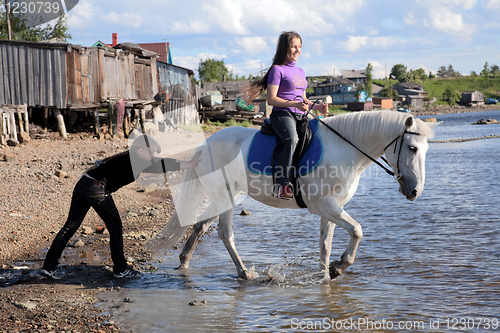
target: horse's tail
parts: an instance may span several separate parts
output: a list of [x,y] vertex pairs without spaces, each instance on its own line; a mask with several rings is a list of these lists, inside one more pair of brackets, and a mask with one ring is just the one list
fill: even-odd
[[185,169],[182,180],[178,186],[179,188],[174,195],[175,212],[162,230],[148,242],[144,245],[146,249],[153,250],[162,248],[168,249],[180,242],[190,226],[195,220],[201,205],[206,195],[195,169]]

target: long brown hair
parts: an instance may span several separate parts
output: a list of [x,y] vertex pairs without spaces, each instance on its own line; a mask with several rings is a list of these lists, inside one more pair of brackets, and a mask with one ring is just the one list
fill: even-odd
[[298,38],[302,45],[302,38],[297,32],[293,31],[285,31],[280,34],[277,43],[276,52],[273,58],[273,61],[271,66],[263,78],[253,81],[249,84],[243,87],[244,98],[247,103],[251,102],[254,99],[267,89],[267,83],[270,70],[273,66],[278,65],[283,65],[287,63],[289,58],[289,52],[291,48],[293,39]]

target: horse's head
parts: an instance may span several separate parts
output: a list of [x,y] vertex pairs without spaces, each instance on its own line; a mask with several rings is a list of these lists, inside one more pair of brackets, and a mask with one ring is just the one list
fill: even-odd
[[428,149],[427,138],[433,136],[433,130],[427,125],[419,119],[416,120],[411,116],[405,119],[405,131],[387,147],[385,153],[388,161],[392,168],[399,183],[399,192],[405,196],[408,200],[413,201],[423,192],[425,180],[425,157]]

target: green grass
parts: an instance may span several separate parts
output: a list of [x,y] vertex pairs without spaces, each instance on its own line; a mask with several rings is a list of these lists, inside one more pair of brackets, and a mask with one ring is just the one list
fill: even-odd
[[[373,84],[376,84],[382,87],[385,87],[386,82],[385,79],[374,79],[372,80]],[[399,82],[398,80],[390,79],[389,80],[388,78],[387,83],[389,87]]]
[[208,132],[212,132],[219,128],[238,126],[245,127],[249,127],[253,125],[253,123],[249,121],[245,121],[241,122],[234,119],[230,119],[229,121],[223,122],[218,121],[214,122],[213,122],[208,119],[206,119],[205,123],[201,125],[202,130]]
[[440,79],[434,79],[423,81],[424,90],[428,92],[428,97],[431,99],[436,97],[439,103],[443,101],[443,94],[448,87],[460,92],[479,90],[483,95],[485,99],[491,97],[496,99],[500,98],[500,78],[490,78],[479,76],[474,77],[463,77]]
[[337,114],[351,113],[351,111],[347,111],[347,108],[337,106],[333,105],[329,105],[328,108],[329,114]]

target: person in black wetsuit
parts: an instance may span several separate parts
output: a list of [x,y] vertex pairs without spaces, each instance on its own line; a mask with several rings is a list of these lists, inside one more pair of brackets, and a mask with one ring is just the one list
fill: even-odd
[[111,194],[112,193],[136,180],[141,172],[156,173],[163,173],[167,171],[175,171],[195,167],[200,160],[201,151],[195,154],[190,161],[181,161],[169,158],[158,158],[153,156],[161,151],[161,147],[151,136],[143,135],[134,140],[129,150],[112,156],[98,162],[84,173],[75,186],[72,197],[70,209],[66,223],[56,236],[47,254],[40,274],[51,279],[61,279],[62,275],[57,269],[59,258],[70,239],[77,231],[91,206],[104,222],[110,234],[110,243],[111,257],[114,265],[113,272],[114,278],[123,278],[136,277],[141,274],[127,265],[123,248],[122,222]]

